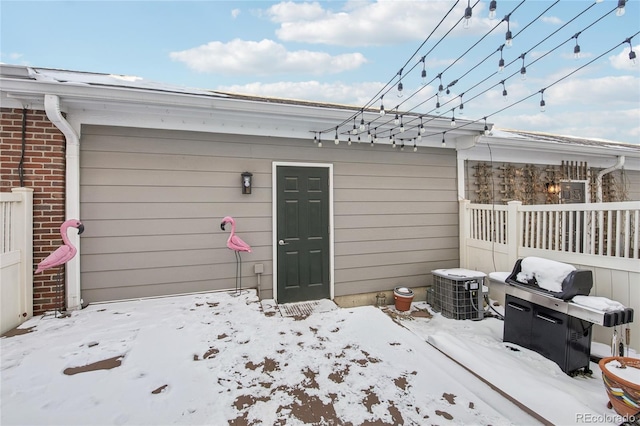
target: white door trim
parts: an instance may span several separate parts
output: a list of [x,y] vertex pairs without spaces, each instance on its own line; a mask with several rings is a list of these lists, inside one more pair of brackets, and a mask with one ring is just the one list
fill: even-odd
[[277,267],[278,263],[277,254],[277,180],[277,167],[281,166],[292,167],[304,167],[327,168],[329,176],[329,276],[330,300],[334,300],[334,222],[333,199],[333,164],[329,163],[284,162],[273,161],[272,166],[272,248],[273,258],[272,262],[273,268],[273,273],[272,288],[274,300],[278,301],[277,292],[277,280],[278,274]]

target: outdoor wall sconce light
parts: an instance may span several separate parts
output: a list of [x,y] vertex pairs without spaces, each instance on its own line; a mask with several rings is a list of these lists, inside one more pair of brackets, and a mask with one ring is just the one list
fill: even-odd
[[252,182],[252,178],[253,174],[249,172],[244,172],[241,174],[242,180],[242,194],[251,194]]
[[559,193],[560,189],[560,185],[555,183],[556,182],[545,183],[546,191],[550,194],[555,194]]

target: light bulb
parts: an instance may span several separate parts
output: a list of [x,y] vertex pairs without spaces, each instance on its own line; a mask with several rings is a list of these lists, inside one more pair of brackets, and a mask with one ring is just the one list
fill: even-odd
[[359,129],[361,132],[365,130],[365,125],[364,120],[365,119],[361,118]]
[[444,91],[444,87],[443,87],[442,83],[440,83],[438,88],[438,92],[439,96],[442,96]]
[[526,68],[523,66],[520,71],[521,80],[526,80]]
[[394,120],[394,124],[397,125],[399,124],[399,115],[396,113]]
[[541,112],[545,112],[546,110],[546,102],[543,100],[541,100],[540,103],[540,110]]
[[384,116],[386,113],[384,107],[384,106],[382,103],[380,106],[380,110],[379,112],[380,116]]
[[459,115],[463,115],[464,113],[464,105],[465,104],[461,103],[458,108],[459,110]]
[[322,143],[319,139],[317,146],[320,148],[322,147]]
[[426,85],[427,81],[426,82],[427,74],[427,73],[425,69],[423,69],[421,73],[422,83],[422,85]]
[[[463,23],[463,28],[465,29],[469,29],[471,25],[471,18],[469,17],[470,18],[465,17]],[[469,7],[468,9],[470,9]]]
[[502,95],[505,102],[509,101],[508,100],[508,93],[506,89],[503,89]]
[[496,0],[492,0],[490,3],[489,10],[489,19],[493,20],[496,16],[497,2]]
[[417,145],[414,143],[413,151],[416,152],[417,152]]
[[625,8],[626,0],[618,0],[618,4],[616,12],[616,16],[623,16],[625,13]]
[[403,132],[405,131],[405,128],[403,122],[402,117],[401,115],[400,131]]
[[440,110],[441,106],[439,101],[437,101],[436,106],[435,112],[438,114],[440,113]]
[[451,127],[455,127],[456,126],[456,122],[455,117],[452,117],[451,122]]
[[420,134],[424,134],[426,131],[425,126],[424,128],[423,124],[421,124],[420,129]]
[[499,63],[499,68],[498,72],[501,73],[504,71],[505,63],[504,59],[502,58],[500,58]]
[[397,86],[397,95],[399,98],[403,97],[403,85],[401,81],[400,81]]
[[629,58],[631,61],[633,65],[637,65],[636,53],[632,50],[631,50],[629,54]]
[[340,141],[339,140],[337,136],[334,141],[334,144],[337,145],[338,145]]
[[510,30],[506,32],[505,40],[505,46],[509,48],[512,47],[512,33]]
[[574,59],[580,59],[581,55],[581,50],[580,46],[576,44],[574,48]]
[[484,135],[487,136],[491,133],[490,132],[487,124],[485,124],[484,129]]
[[351,138],[349,136],[348,142],[348,146],[351,146],[352,142]]
[[416,138],[419,142],[420,141],[422,140],[422,135],[420,134],[418,134]]

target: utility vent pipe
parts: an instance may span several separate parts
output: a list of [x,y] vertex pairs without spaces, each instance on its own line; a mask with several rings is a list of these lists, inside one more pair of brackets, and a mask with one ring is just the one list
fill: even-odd
[[625,162],[625,156],[618,156],[616,164],[599,172],[596,177],[596,202],[601,203],[603,198],[602,189],[602,182],[603,176],[615,170],[621,169]]

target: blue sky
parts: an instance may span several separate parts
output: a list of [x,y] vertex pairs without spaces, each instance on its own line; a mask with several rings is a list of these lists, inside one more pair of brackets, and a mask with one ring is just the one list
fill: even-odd
[[[617,0],[510,1],[498,0],[496,19],[488,19],[489,0],[411,1],[407,0],[290,2],[248,1],[0,1],[0,62],[11,64],[138,76],[148,80],[190,87],[363,106],[370,102],[379,107],[379,92],[383,89],[385,108],[434,114],[439,73],[445,86],[458,79],[450,93],[440,97],[442,115],[476,120],[485,117],[499,127],[640,143],[640,66],[629,61],[629,48],[640,52],[640,4],[640,0],[628,0],[623,17],[615,15]],[[504,43],[507,24],[503,17],[510,13],[508,26],[513,34],[513,47],[501,50],[507,67],[498,74],[499,48]],[[457,24],[468,4],[474,9],[468,30]],[[401,67],[403,88],[401,98],[396,88]],[[543,87],[546,111],[540,112],[539,104]],[[421,80],[422,56],[428,79]],[[574,45],[580,45],[580,58],[574,59]],[[526,66],[526,80],[521,80],[519,69]],[[449,9],[451,13],[429,38]],[[464,106],[461,116],[459,106],[461,98]]]

